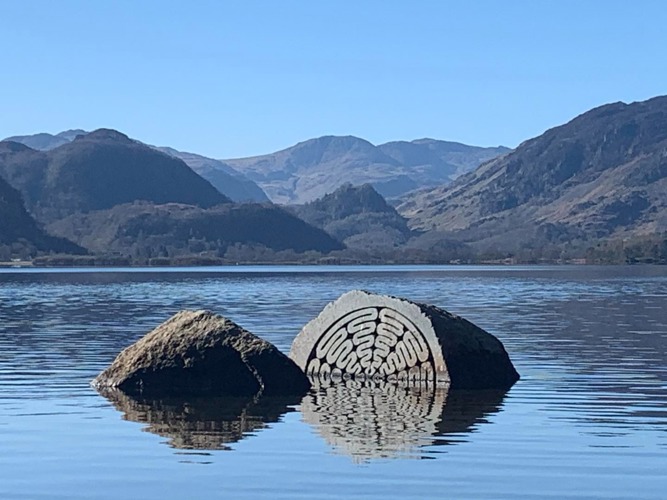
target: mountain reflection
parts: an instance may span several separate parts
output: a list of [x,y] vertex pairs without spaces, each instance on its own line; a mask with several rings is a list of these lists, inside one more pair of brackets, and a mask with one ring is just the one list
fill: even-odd
[[299,398],[270,398],[210,397],[153,399],[131,397],[119,391],[104,391],[103,396],[110,400],[116,409],[124,413],[124,419],[140,423],[148,424],[145,430],[169,439],[168,444],[175,448],[191,450],[229,450],[228,444],[238,442],[249,434],[267,427],[271,423],[276,422],[285,414],[295,410],[290,407],[299,403]]
[[301,409],[304,420],[315,428],[334,449],[338,453],[349,455],[356,462],[379,458],[428,458],[421,448],[427,446],[452,444],[466,440],[466,434],[473,432],[478,424],[485,422],[487,417],[499,411],[505,393],[496,391],[448,391],[442,388],[424,387],[403,387],[386,383],[349,381],[330,384],[316,380],[313,390],[302,400]]

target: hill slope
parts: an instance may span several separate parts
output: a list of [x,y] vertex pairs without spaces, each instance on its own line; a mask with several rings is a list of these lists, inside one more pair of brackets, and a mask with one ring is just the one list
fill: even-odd
[[110,208],[116,205],[141,200],[157,203],[177,202],[207,207],[231,201],[210,184],[195,173],[182,161],[157,151],[114,130],[100,129],[49,151],[36,151],[15,142],[0,142],[0,175],[21,192],[26,202],[27,208],[41,220],[50,221],[78,212]]
[[476,166],[482,161],[506,152],[507,148],[479,148],[429,139],[407,142],[397,142],[376,146],[365,140],[351,136],[326,136],[302,142],[294,146],[272,154],[248,158],[224,160],[228,164],[259,184],[275,203],[298,204],[309,202],[334,191],[346,182],[358,185],[369,183],[384,197],[395,197],[417,188],[441,184]]
[[406,198],[398,208],[400,213],[408,218],[412,228],[452,232],[465,241],[482,243],[490,247],[514,249],[519,245],[534,245],[620,236],[639,236],[667,230],[667,96],[630,104],[616,103],[599,107],[522,144],[511,153],[485,164],[449,185],[417,193]]

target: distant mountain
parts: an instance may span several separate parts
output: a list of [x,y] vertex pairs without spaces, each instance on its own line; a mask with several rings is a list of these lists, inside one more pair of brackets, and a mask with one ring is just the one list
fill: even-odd
[[398,214],[370,184],[355,187],[348,183],[319,199],[304,205],[295,205],[289,207],[297,216],[316,227],[321,228],[350,248],[386,250],[397,247],[405,243],[412,235],[405,219]]
[[400,213],[409,219],[412,228],[442,231],[468,242],[476,242],[477,248],[516,249],[600,238],[642,236],[667,230],[667,97],[659,97],[642,102],[609,104],[584,113],[566,124],[549,130],[540,136],[524,142],[513,152],[485,164],[451,184],[407,196],[398,208]]
[[75,214],[50,224],[49,229],[55,234],[72,239],[94,252],[101,253],[116,252],[143,258],[168,257],[192,254],[211,254],[221,257],[231,248],[241,245],[279,251],[290,250],[299,253],[311,250],[325,253],[345,247],[322,230],[313,227],[276,205],[250,203],[221,205],[207,209],[195,206],[172,203],[159,205],[142,202],[132,204],[119,205],[107,210]]
[[14,136],[4,139],[4,141],[17,142],[25,145],[33,149],[44,151],[49,150],[68,143],[75,139],[79,135],[83,135],[87,133],[86,131],[75,129],[62,132],[58,134],[54,135],[47,133],[40,133],[32,135],[18,136]]
[[300,204],[312,201],[334,191],[346,182],[358,185],[369,183],[384,197],[395,197],[417,188],[434,186],[450,181],[461,173],[475,167],[481,162],[507,152],[507,148],[481,148],[454,143],[425,139],[409,142],[394,142],[376,146],[365,140],[351,136],[327,136],[309,140],[275,153],[256,157],[227,160],[223,161],[259,184],[273,202],[287,204]]
[[[268,197],[258,185],[228,165],[220,161],[192,153],[182,152],[169,147],[160,147],[150,146],[155,149],[174,157],[182,160],[199,175],[210,182],[218,191],[233,201],[242,202],[250,201],[261,202],[268,201]],[[90,132],[78,129],[65,131],[55,135],[41,133],[30,135],[9,137],[4,141],[18,142],[36,150],[47,151],[70,142],[80,135],[85,135]]]
[[7,182],[0,178],[0,260],[13,256],[11,247],[18,248],[27,255],[39,252],[49,252],[82,253],[83,249],[65,239],[54,237],[46,233],[28,213],[25,208],[19,192],[10,186]]
[[234,201],[239,202],[245,202],[249,201],[258,202],[262,202],[269,201],[268,197],[258,185],[239,172],[223,162],[192,153],[178,151],[172,148],[166,147],[156,147],[156,149],[177,158],[182,160],[191,168],[202,177],[210,182],[220,192]]
[[78,212],[104,209],[138,200],[160,203],[177,202],[207,207],[231,201],[198,175],[182,161],[164,153],[155,150],[116,131],[101,129],[78,137],[72,141],[47,151],[37,151],[15,142],[0,141],[0,175],[21,192],[28,208],[38,219],[47,222]]

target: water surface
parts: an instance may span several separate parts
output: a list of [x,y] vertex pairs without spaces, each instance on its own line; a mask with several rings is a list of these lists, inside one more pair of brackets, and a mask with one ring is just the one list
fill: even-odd
[[[0,270],[0,499],[159,498],[607,498],[662,499],[667,487],[667,271],[659,267],[275,267],[238,267],[231,268],[76,270]],[[88,383],[123,348],[178,310],[207,308],[222,314],[287,351],[299,328],[342,292],[359,288],[433,303],[476,323],[501,338],[522,378],[508,393],[423,394],[398,390],[371,391],[363,387],[320,387],[301,400],[156,401],[101,397]]]

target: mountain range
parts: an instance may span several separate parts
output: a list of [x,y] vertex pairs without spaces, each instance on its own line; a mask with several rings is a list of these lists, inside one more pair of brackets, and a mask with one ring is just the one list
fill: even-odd
[[[150,146],[183,161],[224,195],[234,201],[270,201],[280,204],[303,204],[333,192],[347,182],[357,185],[369,183],[384,197],[395,198],[415,189],[438,186],[450,182],[458,176],[475,168],[482,163],[510,151],[507,147],[477,147],[454,142],[426,139],[390,142],[376,146],[363,139],[351,136],[325,136],[308,140],[281,151],[256,157],[220,160],[167,147]],[[11,137],[4,140],[25,144],[33,149],[47,151],[68,143],[87,132],[78,128],[53,135],[46,133]]]
[[413,229],[441,231],[484,250],[495,249],[510,251],[553,244],[563,244],[613,238],[641,238],[667,231],[667,97],[659,97],[645,101],[627,104],[619,102],[598,107],[523,143],[513,151],[483,165],[449,185],[426,190],[406,196],[398,207],[399,212],[408,219]]
[[[667,261],[667,96],[629,104],[615,103],[600,106],[519,145],[515,150],[478,148],[428,139],[374,145],[360,138],[331,136],[310,140],[268,156],[222,161],[166,148],[153,148],[113,130],[102,129],[88,133],[76,129],[53,136],[41,134],[0,142],[0,258],[20,240],[24,248],[57,251],[65,245],[72,251],[112,252],[139,258],[195,255],[270,261],[272,251],[300,261],[292,254],[313,251],[319,254],[343,251],[362,261],[399,261],[424,262],[497,260],[511,257],[524,262],[581,258],[603,261]],[[263,198],[260,185],[272,199],[292,203],[284,209],[269,203],[237,203],[238,199]],[[222,193],[226,181],[212,181],[210,172],[220,172],[236,180],[233,197]],[[401,195],[389,204],[384,196]]]
[[469,171],[485,161],[511,151],[506,147],[484,148],[451,142],[423,139],[410,142],[398,141],[376,146],[365,140],[354,136],[326,136],[309,140],[275,153],[254,157],[223,160],[229,165],[257,183],[274,203],[289,204],[303,204],[333,192],[344,183],[348,182],[354,185],[371,184],[379,193],[388,198],[400,196],[409,191],[426,186],[431,187],[449,182],[463,172]]

